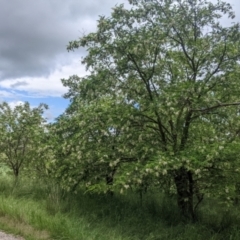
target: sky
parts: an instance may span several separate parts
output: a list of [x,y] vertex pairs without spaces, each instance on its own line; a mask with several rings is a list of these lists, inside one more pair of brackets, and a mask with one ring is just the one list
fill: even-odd
[[30,0],[0,0],[0,102],[7,101],[12,107],[25,101],[29,101],[32,106],[37,106],[41,103],[45,103],[49,105],[49,109],[45,116],[51,121],[65,110],[69,102],[62,97],[67,90],[61,83],[61,79],[76,74],[83,77],[86,73],[85,66],[81,65],[81,59],[87,52],[83,49],[73,52],[68,52],[66,49],[69,41],[76,40],[83,35],[96,30],[97,21],[100,15],[109,16],[113,7],[117,4],[123,3],[128,4],[127,0],[55,0],[42,0],[38,1]]
[[[83,49],[79,49],[74,52],[67,52],[66,47],[69,41],[76,40],[84,34],[95,31],[99,15],[110,16],[113,6],[124,3],[128,7],[128,0],[42,0],[38,1],[30,0],[0,0],[0,102],[6,101],[13,107],[22,102],[27,101],[34,107],[42,103],[48,104],[49,109],[44,116],[51,122],[64,111],[70,102],[61,96],[68,91],[61,83],[61,78],[67,78],[72,75],[84,76],[86,73],[85,66],[81,65],[81,59],[87,52]],[[233,6],[236,16],[235,21],[240,22],[240,0],[227,0]]]

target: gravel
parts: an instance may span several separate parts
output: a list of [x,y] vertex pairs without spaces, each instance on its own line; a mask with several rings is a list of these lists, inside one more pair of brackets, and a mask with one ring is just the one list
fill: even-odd
[[0,231],[0,240],[25,240],[23,238],[14,236],[10,234],[6,234],[6,233]]

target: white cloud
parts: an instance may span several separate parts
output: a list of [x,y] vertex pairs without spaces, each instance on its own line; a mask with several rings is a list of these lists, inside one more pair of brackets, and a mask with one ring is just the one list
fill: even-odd
[[[21,78],[9,79],[0,82],[0,86],[6,90],[0,90],[0,97],[11,97],[11,95],[15,95],[24,96],[21,94],[16,91],[25,91],[28,97],[59,97],[66,93],[67,89],[62,85],[61,80],[63,78],[68,78],[70,76],[75,74],[79,76],[84,76],[86,73],[85,66],[81,65],[79,58],[75,59],[69,64],[61,66],[61,65],[57,66],[56,70],[52,71],[49,76],[43,77],[25,77]],[[7,90],[12,91],[12,93],[7,91]]]
[[5,98],[11,98],[15,97],[15,94],[12,93],[8,91],[4,90],[0,90],[0,99]]
[[9,106],[13,109],[17,106],[22,105],[25,103],[22,101],[10,101],[12,102],[8,102]]

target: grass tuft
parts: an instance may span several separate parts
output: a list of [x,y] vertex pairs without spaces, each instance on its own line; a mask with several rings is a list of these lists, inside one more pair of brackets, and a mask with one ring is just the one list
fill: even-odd
[[0,179],[0,227],[5,230],[23,236],[28,240],[48,239],[65,240],[104,240],[108,239],[115,240],[165,240],[177,239],[181,240],[232,239],[240,239],[240,220],[239,209],[235,207],[227,211],[211,201],[207,201],[199,210],[199,217],[197,223],[186,222],[180,215],[174,198],[172,198],[161,195],[158,191],[146,193],[141,201],[136,193],[130,192],[125,195],[120,195],[116,194],[112,196],[102,194],[90,193],[85,194],[81,191],[77,194],[68,194],[62,191],[56,183],[51,182],[37,181],[26,179],[19,179],[17,183],[6,175]]

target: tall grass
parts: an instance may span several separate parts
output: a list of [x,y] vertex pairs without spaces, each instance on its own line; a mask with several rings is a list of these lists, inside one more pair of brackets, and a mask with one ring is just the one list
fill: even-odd
[[135,193],[130,192],[125,195],[120,195],[116,194],[112,196],[101,194],[89,193],[85,194],[81,191],[77,194],[64,193],[56,183],[45,181],[24,179],[20,179],[16,186],[15,182],[7,174],[0,179],[0,227],[4,229],[21,235],[28,239],[38,239],[105,240],[163,240],[180,239],[178,240],[223,239],[240,239],[240,210],[236,208],[226,211],[215,203],[209,202],[205,203],[199,211],[199,221],[193,224],[182,219],[175,204],[175,199],[161,195],[158,191],[151,192],[144,195],[142,203]]

